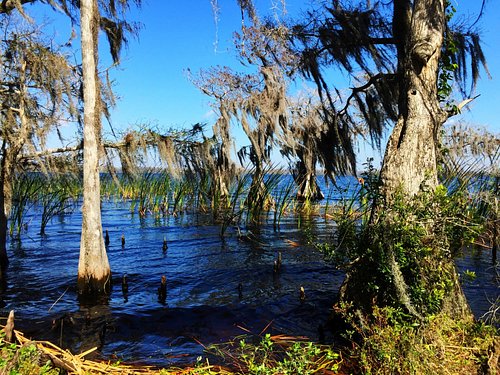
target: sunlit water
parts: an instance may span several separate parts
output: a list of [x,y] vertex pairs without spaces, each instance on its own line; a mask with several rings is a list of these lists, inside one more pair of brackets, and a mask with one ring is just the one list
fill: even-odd
[[[98,345],[99,354],[106,357],[115,355],[125,360],[165,365],[192,361],[204,352],[202,344],[218,343],[247,332],[258,334],[264,331],[318,339],[318,327],[326,321],[344,274],[322,260],[322,255],[309,244],[311,239],[318,242],[327,241],[334,232],[333,222],[320,217],[309,218],[284,217],[279,230],[274,231],[272,223],[255,230],[242,239],[238,238],[236,228],[230,227],[222,239],[219,226],[213,225],[210,217],[191,213],[157,219],[150,216],[143,219],[129,211],[129,204],[104,201],[103,206],[103,228],[108,230],[111,241],[108,247],[108,254],[113,276],[113,289],[108,301],[96,306],[79,305],[75,289],[79,250],[81,214],[78,208],[73,214],[53,219],[47,228],[45,237],[39,236],[39,213],[31,208],[26,218],[28,225],[21,242],[11,241],[9,252],[10,260],[7,289],[3,296],[4,306],[0,313],[5,317],[12,308],[16,313],[16,324],[34,338],[51,340],[74,351],[82,351]],[[496,274],[491,264],[491,254],[486,251],[477,251],[458,259],[458,269],[476,272],[477,278],[463,285],[476,317],[484,313],[498,294]],[[157,291],[162,274],[167,277],[167,298],[164,304],[158,301]],[[272,270],[278,252],[282,252],[283,266],[278,274]],[[128,293],[124,296],[120,280],[125,273],[128,280]],[[306,299],[300,300],[299,288],[304,287]],[[163,252],[163,238],[167,238],[168,250]],[[121,235],[125,235],[125,246],[121,244]]]

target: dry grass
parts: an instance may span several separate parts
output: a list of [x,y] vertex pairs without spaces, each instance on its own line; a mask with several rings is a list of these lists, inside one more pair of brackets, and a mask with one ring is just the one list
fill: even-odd
[[[45,341],[33,341],[27,338],[19,331],[14,331],[18,349],[32,345],[34,345],[43,358],[49,359],[53,363],[54,367],[65,370],[70,375],[86,375],[90,374],[95,375],[133,375],[137,374],[148,375],[186,375],[190,374],[209,375],[229,375],[234,373],[220,366],[211,365],[207,362],[194,367],[162,369],[146,365],[134,366],[118,362],[115,363],[108,361],[91,360],[84,358],[98,349],[96,347],[76,355],[66,350],[60,348],[51,342]],[[1,369],[0,371],[3,375],[5,369]]]

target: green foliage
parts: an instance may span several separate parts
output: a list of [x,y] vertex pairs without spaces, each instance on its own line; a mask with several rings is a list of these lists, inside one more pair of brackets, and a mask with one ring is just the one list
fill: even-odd
[[[346,268],[351,275],[349,288],[345,297],[348,301],[356,295],[362,297],[363,301],[356,299],[362,309],[369,311],[373,305],[403,308],[414,317],[421,317],[441,312],[445,298],[451,294],[456,284],[456,276],[452,258],[455,251],[472,242],[483,230],[482,222],[483,218],[464,185],[455,188],[450,194],[445,186],[440,185],[433,191],[424,191],[410,199],[405,198],[403,194],[396,194],[390,205],[382,205],[378,195],[378,180],[372,169],[368,168],[369,173],[360,180],[361,186],[355,199],[344,201],[334,216],[338,231],[337,241],[331,244],[316,245],[324,253],[326,258],[340,266]],[[376,213],[372,216],[372,206],[377,199],[379,205]]]
[[41,206],[42,211],[41,218],[40,234],[45,234],[45,229],[50,220],[57,215],[62,215],[71,212],[79,195],[79,188],[74,187],[80,185],[79,179],[72,175],[62,174],[61,175],[49,176],[40,176],[40,181],[43,185],[43,189],[39,189],[39,194],[36,202]]
[[240,337],[233,341],[226,344],[210,346],[209,352],[218,356],[231,363],[232,367],[238,369],[235,374],[268,375],[290,375],[301,374],[305,375],[317,373],[321,370],[328,370],[336,373],[339,369],[341,361],[340,356],[337,352],[333,351],[332,347],[318,345],[311,342],[289,341],[280,336],[273,337],[269,333],[259,338],[257,342],[253,342],[252,337]]
[[[452,33],[446,31],[443,43],[441,57],[439,61],[438,90],[438,98],[440,102],[444,102],[446,107],[450,109],[455,113],[459,112],[458,107],[447,101],[453,91],[453,82],[455,75],[455,73],[459,67],[454,58],[458,51],[457,43],[454,39]],[[449,23],[457,11],[450,1],[446,1],[445,5],[446,19],[447,23]]]
[[74,205],[81,193],[81,185],[79,179],[73,175],[69,174],[49,174],[49,175],[38,173],[19,173],[14,180],[13,189],[12,206],[10,214],[10,236],[19,236],[25,222],[25,215],[29,208],[33,208],[41,211],[41,219],[40,234],[45,234],[45,229],[50,220],[55,216],[70,213],[74,207]]
[[[409,201],[398,195],[390,209],[383,210],[375,223],[368,228],[371,240],[369,246],[365,250],[370,263],[379,275],[368,283],[369,293],[377,295],[375,288],[396,291],[381,303],[398,306],[401,296],[395,297],[401,291],[397,288],[406,288],[412,304],[423,315],[433,314],[440,311],[445,297],[451,292],[454,285],[454,269],[451,260],[452,253],[460,246],[473,240],[480,232],[481,226],[478,220],[468,208],[468,200],[461,191],[449,196],[445,187],[441,185],[433,192],[423,192]],[[395,275],[393,256],[407,286],[396,285],[399,281]]]
[[365,164],[366,169],[358,180],[358,184],[353,195],[349,186],[339,192],[342,198],[333,211],[333,218],[337,225],[334,242],[330,243],[315,244],[315,247],[323,253],[326,259],[336,264],[341,265],[345,263],[349,263],[358,257],[361,237],[369,221],[373,206],[376,200],[379,196],[379,172],[372,166],[373,158],[369,158]]
[[3,332],[0,341],[0,369],[2,374],[17,375],[54,375],[59,374],[59,370],[54,368],[49,360],[42,360],[42,354],[34,344],[28,343],[22,346],[5,342]]

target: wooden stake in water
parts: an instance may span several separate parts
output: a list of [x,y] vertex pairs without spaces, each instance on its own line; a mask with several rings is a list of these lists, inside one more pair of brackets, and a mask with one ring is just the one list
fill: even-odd
[[166,252],[168,248],[167,241],[166,237],[164,237],[163,242],[163,250],[164,254]]
[[105,233],[105,246],[108,246],[110,242],[110,240],[108,230],[106,230]]
[[161,279],[161,283],[159,288],[158,289],[158,301],[163,304],[166,302],[167,288],[167,280],[165,275],[162,275]]
[[282,261],[282,253],[280,252],[278,252],[277,258],[274,262],[274,266],[273,267],[274,273],[278,273],[281,269]]
[[243,288],[241,281],[238,285],[238,294],[240,301],[243,297],[243,292],[242,294]]
[[123,248],[125,245],[125,237],[123,233],[121,237],[121,242]]
[[304,302],[306,297],[304,288],[302,285],[300,288],[300,301],[303,302]]
[[126,276],[126,274],[124,274],[122,278],[122,292],[124,297],[126,298],[128,293],[128,282]]

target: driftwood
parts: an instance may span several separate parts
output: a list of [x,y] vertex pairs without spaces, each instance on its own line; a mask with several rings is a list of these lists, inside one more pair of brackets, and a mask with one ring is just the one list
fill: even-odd
[[122,292],[124,297],[126,297],[128,293],[129,288],[128,287],[128,283],[127,278],[125,273],[122,278]]
[[11,310],[8,316],[7,322],[3,330],[5,333],[5,341],[10,343],[14,343],[16,341],[16,337],[14,329],[14,310]]
[[[25,337],[21,332],[12,330],[13,336],[17,338],[19,348],[34,345],[41,354],[52,362],[55,367],[66,371],[68,375],[82,375],[86,374],[103,375],[134,375],[145,374],[184,375],[202,373],[210,373],[222,375],[231,375],[233,373],[220,366],[215,366],[211,365],[207,362],[205,366],[200,366],[196,368],[189,367],[181,368],[160,369],[156,367],[144,365],[138,366],[129,365],[124,363],[115,363],[105,360],[102,361],[85,359],[86,356],[99,349],[94,347],[80,354],[72,354],[69,350],[65,350],[50,342],[46,341],[35,341]],[[5,326],[1,330],[6,331]]]

